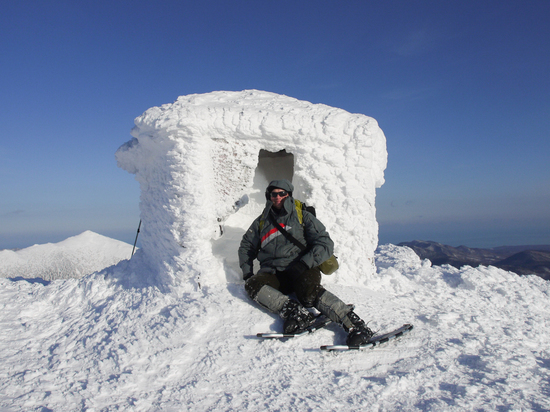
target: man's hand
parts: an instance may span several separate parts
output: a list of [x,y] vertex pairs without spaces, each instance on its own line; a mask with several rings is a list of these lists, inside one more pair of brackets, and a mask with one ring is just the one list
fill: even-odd
[[292,263],[286,270],[287,273],[292,276],[299,276],[303,274],[308,269],[307,265],[302,262],[303,261],[297,261],[299,262]]

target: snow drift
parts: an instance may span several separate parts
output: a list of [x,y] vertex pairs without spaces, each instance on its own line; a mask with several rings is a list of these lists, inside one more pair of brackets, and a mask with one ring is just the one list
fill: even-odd
[[132,245],[100,235],[91,231],[85,231],[79,235],[71,237],[61,242],[53,244],[36,245],[16,251],[6,250],[0,251],[0,277],[9,278],[19,277],[28,279],[39,278],[48,281],[57,279],[80,278],[116,264],[122,260],[130,258],[132,251]]
[[[366,280],[375,272],[374,253],[378,239],[378,228],[375,216],[375,189],[382,185],[387,156],[384,136],[376,121],[369,117],[320,104],[314,104],[267,92],[249,90],[240,92],[216,92],[200,95],[181,96],[175,103],[152,108],[136,119],[132,140],[120,147],[116,154],[118,165],[136,176],[141,188],[142,248],[135,259],[142,259],[158,277],[157,285],[164,288],[178,287],[183,291],[196,290],[198,286],[237,281],[241,277],[239,268],[231,256],[235,256],[239,237],[260,211],[265,201],[263,194],[268,181],[277,178],[288,178],[296,186],[295,197],[315,206],[319,217],[333,238],[342,267],[340,281],[355,284]],[[239,213],[246,215],[246,220],[235,217]],[[352,243],[354,253],[349,252]]]

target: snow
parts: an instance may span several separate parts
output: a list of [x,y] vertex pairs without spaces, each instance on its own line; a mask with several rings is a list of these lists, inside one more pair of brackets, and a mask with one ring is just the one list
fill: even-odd
[[[130,260],[120,260],[111,267],[92,244],[113,251],[114,241],[89,232],[55,245],[56,252],[68,257],[75,249],[101,268],[82,277],[83,269],[58,274],[66,279],[54,279],[47,265],[29,275],[51,280],[23,279],[22,271],[14,271],[16,278],[0,278],[0,410],[173,411],[365,411],[550,410],[550,284],[537,276],[519,276],[494,267],[438,267],[420,259],[410,248],[387,244],[372,252],[377,264],[374,270],[357,263],[356,258],[368,255],[373,233],[358,242],[350,241],[358,234],[344,225],[336,231],[337,213],[343,213],[342,223],[357,212],[327,208],[339,201],[351,207],[374,199],[371,189],[382,182],[380,174],[363,193],[356,185],[360,178],[353,178],[350,188],[342,187],[335,199],[321,197],[320,186],[300,176],[296,167],[293,176],[309,186],[320,220],[330,222],[329,233],[334,233],[342,266],[334,275],[322,277],[326,288],[356,307],[356,312],[381,333],[408,322],[414,324],[414,330],[402,338],[365,352],[325,353],[319,350],[320,345],[343,343],[346,334],[336,324],[299,339],[284,341],[261,341],[254,334],[282,328],[282,320],[251,302],[244,292],[236,254],[241,235],[261,209],[263,179],[254,170],[256,159],[245,174],[253,179],[239,189],[229,188],[227,201],[214,202],[216,182],[200,187],[195,168],[208,163],[203,157],[187,162],[174,159],[204,148],[198,142],[167,137],[175,115],[170,106],[150,110],[170,112],[165,122],[156,113],[150,123],[137,121],[139,138],[118,150],[116,159],[135,174],[142,188],[141,211],[146,223],[144,245]],[[274,132],[281,124],[280,118],[267,116],[262,126],[266,137],[251,151],[256,157],[261,146],[276,151]],[[240,124],[238,113],[214,108],[216,130],[226,131],[228,122],[238,124],[240,129],[260,127],[256,123]],[[341,158],[325,172],[326,187],[337,187],[347,167]],[[43,250],[54,250],[52,245],[37,245],[24,252],[28,266],[45,260]],[[369,216],[375,204],[366,204],[366,221],[357,223],[361,229],[377,230]],[[203,194],[217,206],[201,214],[197,194]],[[271,170],[280,158],[267,158],[262,174]],[[314,142],[294,148],[317,151]],[[373,165],[386,161],[373,150]],[[214,229],[209,218],[224,216]],[[250,97],[266,98],[264,93],[250,92]],[[219,107],[231,107],[229,96]],[[135,161],[138,156],[152,157],[141,163]],[[214,96],[183,98],[198,101]],[[203,174],[216,176],[215,167]],[[240,151],[250,150],[234,141]],[[157,125],[147,133],[145,125]],[[291,132],[280,138],[291,139]]]
[[254,337],[257,332],[281,329],[281,320],[250,302],[239,283],[228,282],[181,295],[162,292],[155,286],[129,287],[124,284],[132,259],[80,279],[55,280],[48,284],[0,279],[0,322],[3,333],[0,342],[0,410],[69,410],[280,411],[301,410],[324,411],[396,410],[411,411],[471,410],[548,410],[550,406],[550,284],[536,276],[521,277],[494,267],[432,267],[429,261],[421,261],[410,248],[383,244],[376,254],[378,270],[368,287],[331,284],[330,289],[345,300],[356,304],[358,313],[371,321],[372,328],[383,331],[410,321],[416,328],[403,338],[362,353],[322,353],[318,349],[321,344],[341,343],[346,337],[341,329],[333,325],[312,335],[289,341],[262,341]]
[[91,274],[131,257],[133,246],[98,234],[91,231],[85,231],[79,235],[71,237],[61,242],[54,244],[35,245],[18,251],[6,250],[0,250],[0,277],[8,278],[39,278],[46,281],[57,279],[76,278]]

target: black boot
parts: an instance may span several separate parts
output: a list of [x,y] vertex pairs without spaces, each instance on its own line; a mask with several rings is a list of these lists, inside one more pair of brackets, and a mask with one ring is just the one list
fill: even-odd
[[353,311],[353,307],[346,305],[343,301],[327,290],[323,290],[319,295],[315,306],[320,312],[328,317],[333,321],[342,325],[344,329],[348,334],[346,343],[350,346],[358,346],[367,342],[374,334],[357,315]]
[[[364,321],[360,319],[358,315],[351,311],[346,315],[347,319],[343,323],[344,329],[348,332],[348,336],[346,341],[346,345],[356,347],[368,343],[369,339],[375,334],[371,329],[367,327]],[[346,326],[351,323],[351,327]]]
[[278,314],[285,320],[283,328],[283,333],[294,333],[301,332],[314,323],[315,317],[304,307],[298,302],[294,300],[288,300]]

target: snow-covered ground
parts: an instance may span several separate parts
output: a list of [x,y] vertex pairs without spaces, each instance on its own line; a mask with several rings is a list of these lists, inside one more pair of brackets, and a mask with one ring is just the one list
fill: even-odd
[[250,302],[238,281],[179,295],[160,292],[156,287],[131,287],[125,278],[135,260],[123,261],[116,266],[80,279],[55,280],[48,284],[18,280],[0,279],[0,318],[2,334],[0,346],[0,409],[37,411],[112,410],[145,411],[285,411],[296,410],[329,411],[400,410],[409,411],[474,410],[550,410],[550,284],[535,276],[520,277],[493,267],[472,268],[432,267],[428,261],[421,262],[411,249],[384,244],[377,252],[377,275],[366,287],[327,286],[347,301],[357,304],[357,312],[371,321],[371,327],[382,331],[407,322],[414,323],[415,329],[401,339],[366,352],[321,353],[318,346],[344,341],[344,332],[335,326],[292,341],[262,341],[254,337],[257,332],[281,329],[281,321]]

